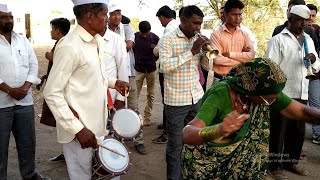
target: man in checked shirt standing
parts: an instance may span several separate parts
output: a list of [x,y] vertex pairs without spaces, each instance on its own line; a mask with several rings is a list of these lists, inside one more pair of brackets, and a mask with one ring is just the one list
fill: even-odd
[[182,131],[185,125],[194,118],[200,106],[200,100],[204,94],[199,79],[198,65],[200,60],[200,53],[202,46],[209,43],[209,39],[203,36],[195,37],[194,31],[198,31],[200,30],[204,15],[202,11],[197,6],[191,5],[193,6],[186,6],[180,17],[181,24],[179,26],[176,30],[163,36],[159,48],[160,54],[159,58],[160,62],[160,70],[165,74],[164,79],[164,105],[167,124],[166,130],[167,128],[168,141],[166,151],[167,173],[167,179],[172,179],[176,180],[181,179],[181,155],[183,143],[182,136]]

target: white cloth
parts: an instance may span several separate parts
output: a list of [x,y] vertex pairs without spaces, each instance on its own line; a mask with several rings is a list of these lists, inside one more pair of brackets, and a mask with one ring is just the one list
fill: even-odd
[[[82,149],[80,143],[76,140],[74,140],[69,143],[65,144],[63,144],[63,150],[65,157],[68,172],[70,180],[90,180],[92,176],[92,160],[93,152],[92,148],[90,148]],[[112,180],[120,180],[120,176],[118,176],[111,179]]]
[[[120,23],[118,27],[116,28],[114,32],[118,34],[123,38],[125,42],[130,41],[132,41],[134,44],[135,38],[134,31],[132,27],[129,25],[124,24]],[[127,52],[128,62],[127,60],[128,70],[128,76],[135,76],[135,68],[134,70],[135,61],[134,54],[132,49],[131,49]],[[110,27],[109,29],[111,30]]]
[[[300,99],[304,100],[308,100],[308,86],[309,80],[305,78],[307,74],[307,70],[305,66],[303,58],[306,56],[303,45],[302,47],[296,38],[286,27],[281,33],[271,38],[268,44],[267,52],[266,53],[266,57],[271,59],[275,63],[279,64],[282,70],[287,76],[287,80],[286,85],[283,91],[287,95],[292,98]],[[318,72],[320,68],[320,62],[315,49],[313,41],[308,34],[303,32],[303,34],[307,39],[309,53],[313,53],[316,57],[316,62],[312,64],[312,67]]]
[[0,4],[0,12],[7,13],[11,12],[8,8],[7,4]]
[[254,34],[251,30],[251,29],[246,26],[242,25],[240,25],[240,29],[241,29],[248,34],[249,38],[253,45],[254,51],[257,52],[258,50],[258,42]]
[[[105,72],[107,77],[109,77],[121,80],[127,82],[129,82],[127,63],[127,58],[128,60],[126,49],[126,45],[122,38],[119,35],[108,29],[107,30],[104,36],[103,35],[104,41],[103,48],[100,50],[104,53],[103,59],[105,67]],[[118,92],[114,89],[110,89],[110,91],[112,98],[113,102],[114,102],[116,98],[117,100],[124,101],[124,96],[123,96]]]
[[[30,43],[25,37],[18,34],[12,31],[11,40],[11,44],[6,40],[4,36],[0,34],[0,84],[5,83],[12,88],[19,88],[27,81],[33,84],[38,84],[42,81],[38,77],[38,62],[34,52]],[[5,92],[0,91],[0,108],[12,107],[16,105],[27,106],[33,104],[32,89],[30,88],[27,94],[24,98],[19,101],[14,99]]]
[[290,13],[293,14],[297,15],[305,19],[309,19],[310,17],[311,12],[309,8],[305,5],[295,5],[291,7]]
[[[107,109],[107,92],[106,87],[108,86],[112,88],[115,85],[116,79],[111,78],[107,79],[105,76],[104,65],[102,58],[102,52],[98,54],[98,42],[103,44],[103,38],[98,34],[94,37],[89,34],[84,28],[78,25],[75,29],[60,40],[55,49],[54,56],[54,63],[49,75],[44,91],[44,97],[57,122],[57,132],[58,142],[63,143],[67,143],[71,142],[79,131],[85,127],[92,131],[97,137],[104,136],[108,133],[106,131]],[[70,109],[69,106],[73,108],[79,115],[79,121],[74,115]]]
[[72,1],[75,7],[76,6],[85,4],[98,3],[108,4],[109,0],[72,0]]
[[164,35],[168,33],[173,32],[177,27],[178,29],[179,23],[177,20],[173,19],[172,19],[166,26],[164,30]]

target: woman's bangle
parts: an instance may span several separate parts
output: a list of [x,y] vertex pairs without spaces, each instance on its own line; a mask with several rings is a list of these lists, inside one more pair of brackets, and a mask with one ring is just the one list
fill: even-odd
[[219,142],[223,137],[224,136],[219,136],[218,133],[217,133],[220,126],[220,124],[216,124],[216,125],[206,127],[202,129],[199,133],[200,138],[204,141],[202,142]]

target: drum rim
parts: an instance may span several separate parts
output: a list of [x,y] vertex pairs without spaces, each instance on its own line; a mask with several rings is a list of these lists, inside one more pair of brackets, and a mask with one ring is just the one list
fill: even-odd
[[110,136],[105,136],[104,140],[109,139],[113,139],[120,142],[122,144],[123,144],[124,148],[126,149],[128,153],[128,157],[129,161],[128,160],[128,165],[125,169],[120,172],[114,172],[110,170],[104,165],[100,159],[99,152],[99,146],[96,150],[95,148],[95,156],[102,168],[106,171],[112,175],[118,176],[121,175],[126,174],[131,166],[132,165],[130,155],[130,151],[128,151],[128,149],[123,143],[114,137],[113,137],[109,135]]
[[130,110],[134,112],[138,115],[139,118],[141,123],[140,126],[139,130],[138,131],[134,136],[130,137],[125,137],[121,135],[117,132],[116,132],[112,122],[111,124],[115,137],[125,141],[130,141],[134,139],[140,135],[142,131],[143,127],[142,120],[142,118],[140,114],[137,110],[130,108],[120,108],[118,109],[114,112],[112,114],[110,118],[111,122],[113,121],[113,118],[116,113],[116,111],[123,110],[121,109]]

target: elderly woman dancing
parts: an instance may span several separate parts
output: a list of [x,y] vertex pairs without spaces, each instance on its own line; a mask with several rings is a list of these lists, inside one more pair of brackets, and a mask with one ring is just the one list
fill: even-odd
[[195,119],[190,122],[184,129],[183,134],[183,139],[185,144],[183,152],[183,179],[267,179],[268,161],[269,125],[269,111],[271,108],[276,110],[288,118],[310,122],[320,122],[320,110],[306,106],[290,98],[282,92],[286,82],[286,78],[280,67],[272,62],[268,59],[256,58],[253,62],[243,63],[232,70],[226,80],[220,82],[207,91],[202,100],[202,105]]

